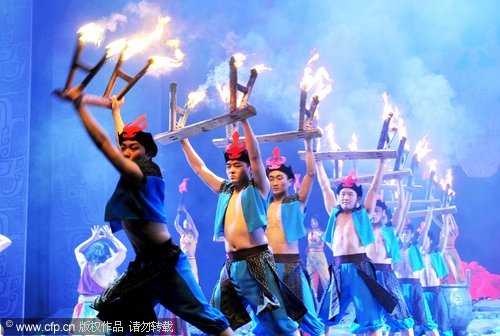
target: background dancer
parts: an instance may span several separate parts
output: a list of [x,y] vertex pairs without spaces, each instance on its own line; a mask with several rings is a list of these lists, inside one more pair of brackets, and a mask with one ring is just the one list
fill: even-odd
[[[77,291],[79,295],[78,302],[74,309],[72,318],[95,318],[97,315],[97,311],[90,307],[93,302],[118,275],[116,270],[124,261],[126,257],[127,249],[113,234],[107,225],[100,227],[96,225],[91,228],[91,236],[75,248],[74,253],[80,268],[80,278]],[[111,242],[116,250],[115,253],[103,239],[106,239]]]
[[310,222],[311,228],[308,233],[307,259],[306,266],[307,271],[311,280],[311,286],[317,299],[319,299],[319,282],[322,286],[322,293],[326,290],[330,277],[330,273],[328,269],[328,264],[324,250],[325,243],[323,239],[324,232],[319,225],[317,218],[313,217]]

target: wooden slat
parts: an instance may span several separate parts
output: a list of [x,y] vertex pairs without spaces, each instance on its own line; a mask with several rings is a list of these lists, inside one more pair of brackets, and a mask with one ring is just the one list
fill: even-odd
[[243,109],[238,110],[209,119],[175,130],[158,134],[153,137],[159,143],[165,145],[201,134],[240,120],[243,120],[252,116],[256,115],[256,109],[249,105]]
[[[315,153],[315,158],[317,161],[326,160],[349,160],[372,159],[389,159],[396,158],[397,154],[395,150],[384,149],[382,150],[376,150],[354,151],[339,151],[323,152],[319,152]],[[305,151],[300,151],[298,152],[300,159],[305,160]]]
[[[441,200],[437,199],[433,199],[431,200],[413,200],[410,202],[410,206],[416,206],[414,207],[425,206],[439,206],[442,202]],[[393,207],[397,205],[397,201],[387,201],[385,202],[387,206]]]
[[[452,207],[440,208],[435,208],[433,211],[433,215],[440,215],[454,213],[458,212],[456,206],[450,206]],[[430,210],[428,209],[424,209],[426,210],[421,210],[409,211],[407,215],[407,218],[424,218],[428,212]]]
[[[294,131],[275,133],[256,136],[258,143],[271,143],[282,142],[300,139],[310,139],[317,138],[321,137],[321,131],[318,129],[314,129],[310,130]],[[219,148],[225,148],[229,144],[229,140],[225,138],[221,139],[213,139],[212,141],[215,146]],[[240,140],[244,140],[244,137],[240,137]]]
[[[411,176],[411,170],[409,169],[402,169],[404,170],[385,172],[382,176],[382,180],[387,180],[400,179],[406,177]],[[358,184],[371,183],[373,179],[374,175],[361,175],[356,177],[358,177]],[[338,178],[340,179],[330,179],[330,183],[333,185],[340,184],[342,179]]]
[[[395,191],[399,190],[398,189],[398,186],[393,184],[381,184],[379,188],[386,190]],[[423,189],[423,186],[421,185],[414,185],[410,186],[404,186],[404,190],[407,191],[412,192]],[[360,183],[360,185],[368,187],[372,184],[370,183]]]

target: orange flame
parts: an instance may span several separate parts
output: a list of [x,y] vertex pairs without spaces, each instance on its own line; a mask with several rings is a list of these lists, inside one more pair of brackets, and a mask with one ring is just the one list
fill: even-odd
[[233,55],[233,56],[235,60],[235,65],[236,67],[240,67],[242,66],[244,61],[246,60],[246,56],[244,54],[240,53],[237,53]]
[[321,67],[316,70],[315,74],[312,68],[312,64],[319,58],[319,53],[315,52],[311,58],[307,63],[306,67],[304,68],[304,72],[302,80],[300,84],[300,88],[305,91],[310,91],[315,85],[315,91],[313,95],[318,97],[319,100],[321,100],[332,91],[333,81],[330,77],[325,67]]
[[263,64],[260,64],[253,67],[253,69],[254,69],[258,72],[256,73],[260,73],[264,71],[270,71],[273,69],[269,67],[267,67],[267,66]]
[[93,43],[98,46],[99,46],[102,41],[103,41],[105,33],[105,28],[101,25],[94,22],[91,22],[79,28],[77,32],[80,36],[79,37],[80,41],[84,42],[89,42]]
[[149,73],[159,75],[157,74],[161,74],[169,72],[171,69],[180,67],[182,64],[182,62],[176,59],[166,56],[154,56],[150,58],[153,62],[149,69]]
[[453,182],[453,174],[452,169],[448,169],[445,176],[445,179],[441,179],[440,182],[441,186],[443,190],[446,190],[447,188],[453,192],[452,188]]
[[330,150],[333,151],[338,151],[341,149],[339,145],[336,143],[335,138],[335,133],[334,129],[335,127],[333,123],[331,122],[326,126],[325,130],[325,134],[330,146]]
[[429,144],[428,137],[426,134],[421,140],[417,142],[414,153],[417,155],[417,159],[420,163],[424,157],[430,152],[431,152],[431,149],[429,149]]
[[[433,160],[429,160],[427,163],[429,170],[429,171],[433,171],[435,172],[437,171],[437,167],[438,161],[435,159],[431,159]],[[437,181],[437,176],[435,175],[434,179]]]
[[107,52],[106,54],[108,58],[112,57],[121,52],[126,48],[127,44],[126,38],[122,38],[117,40],[110,43],[106,46]]
[[205,99],[206,95],[206,88],[201,86],[196,90],[188,94],[188,99],[186,104],[187,108],[188,109],[192,109],[198,104]]
[[221,83],[217,83],[215,84],[217,91],[218,91],[222,101],[224,104],[228,104],[230,101],[230,93],[229,86]]
[[348,146],[349,150],[354,151],[358,149],[358,144],[357,146],[358,140],[358,138],[356,134],[354,133],[353,132],[351,138],[351,142]]
[[382,96],[384,101],[383,113],[382,118],[384,120],[389,118],[389,116],[394,114],[394,110],[392,105],[389,103],[389,99],[387,93],[388,92],[384,92]]

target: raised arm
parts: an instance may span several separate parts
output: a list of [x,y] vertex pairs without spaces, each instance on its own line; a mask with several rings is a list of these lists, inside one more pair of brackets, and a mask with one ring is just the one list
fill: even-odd
[[115,237],[112,232],[109,226],[106,225],[102,227],[102,232],[104,233],[104,237],[111,241],[115,247],[117,251],[116,252],[112,251],[112,256],[103,263],[101,267],[105,267],[114,270],[123,263],[126,257],[127,249],[120,240]]
[[115,133],[116,143],[118,147],[119,145],[118,135],[123,132],[124,125],[121,114],[121,109],[123,105],[124,101],[124,98],[120,99],[122,100],[117,100],[116,96],[112,96],[112,112],[113,120],[115,128]]
[[79,88],[75,88],[68,93],[68,98],[72,100],[84,127],[95,144],[124,178],[128,179],[132,183],[139,185],[144,181],[144,174],[136,163],[129,159],[125,158],[119,150],[112,143],[110,139],[100,125],[94,118],[88,110],[86,106],[82,101],[83,93]]
[[12,242],[9,238],[5,236],[0,234],[0,252],[1,252],[9,247],[12,243]]
[[392,219],[392,226],[395,234],[397,235],[402,227],[403,221],[402,217],[404,212],[405,200],[404,189],[401,178],[400,180],[399,178],[397,181],[398,192],[397,203]]
[[192,229],[194,239],[197,240],[199,235],[199,234],[194,221],[193,219],[187,210],[184,207],[184,211],[186,215],[187,220],[190,224]]
[[380,186],[382,179],[383,169],[384,163],[384,159],[381,159],[379,162],[371,185],[366,196],[364,206],[366,210],[369,214],[372,214],[376,204],[377,195],[379,191]]
[[316,168],[314,156],[311,146],[311,138],[304,141],[305,145],[306,157],[306,173],[303,179],[298,193],[301,204],[302,210],[304,211],[310,196],[312,189],[315,177],[317,173]]
[[418,240],[418,244],[421,246],[429,239],[428,236],[428,232],[429,232],[432,221],[434,208],[430,207],[426,215],[424,226],[419,236]]
[[180,219],[182,210],[180,206],[177,211],[177,214],[174,220],[174,226],[176,230],[179,234],[179,235],[183,235],[185,232],[181,225],[180,224]]
[[240,121],[244,132],[246,145],[247,147],[253,177],[260,192],[265,199],[269,193],[270,187],[269,181],[266,175],[266,171],[262,160],[259,147],[258,142],[249,123],[247,119]]
[[451,225],[452,225],[451,220],[450,218],[451,214],[445,214],[444,217],[443,224],[441,227],[439,242],[439,247],[438,247],[440,252],[443,252],[447,244],[448,239],[450,235]]
[[333,210],[337,206],[337,202],[336,197],[333,191],[330,186],[330,182],[327,175],[322,161],[317,161],[316,163],[317,173],[317,177],[322,193],[324,201],[325,209],[330,216]]
[[101,238],[100,235],[101,230],[99,226],[98,225],[94,225],[91,229],[91,237],[86,240],[77,246],[74,251],[76,259],[81,269],[87,261],[85,257],[84,253],[89,246]]
[[209,188],[213,190],[214,192],[219,193],[223,180],[223,179],[214,174],[211,170],[208,169],[204,162],[197,153],[187,139],[182,139],[180,143],[183,150],[188,163],[193,170]]

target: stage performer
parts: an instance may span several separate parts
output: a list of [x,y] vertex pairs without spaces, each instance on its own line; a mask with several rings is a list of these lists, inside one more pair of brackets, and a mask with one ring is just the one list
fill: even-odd
[[373,266],[366,254],[366,247],[375,240],[369,217],[375,207],[376,197],[381,180],[384,160],[381,158],[363,206],[359,203],[362,197],[362,188],[358,184],[353,169],[341,182],[337,187],[338,201],[331,187],[322,162],[318,160],[318,179],[322,192],[326,209],[330,217],[323,239],[332,246],[334,261],[332,267],[331,281],[320,305],[319,315],[327,326],[338,324],[345,313],[350,301],[354,302],[357,325],[351,325],[351,332],[356,326],[356,332],[371,335],[381,335],[381,330],[384,325],[384,307],[386,311],[391,313],[396,305],[397,299],[384,289],[377,281]]
[[319,225],[317,218],[313,217],[310,222],[310,228],[307,236],[308,240],[306,266],[307,272],[311,280],[311,287],[317,299],[319,294],[318,290],[320,281],[321,283],[323,292],[325,291],[330,280],[330,273],[328,269],[328,262],[325,254],[324,247],[325,243],[323,239],[324,232]]
[[246,140],[240,144],[238,131],[233,133],[232,143],[226,147],[224,154],[228,181],[214,174],[195,151],[188,140],[182,140],[181,145],[189,164],[198,176],[206,183],[208,187],[218,194],[218,202],[215,218],[214,241],[224,240],[227,259],[220,275],[220,279],[214,291],[212,303],[224,313],[234,329],[250,322],[251,318],[246,309],[247,303],[258,321],[269,335],[298,335],[298,325],[295,321],[307,312],[300,301],[286,285],[280,283],[272,253],[268,250],[268,241],[264,233],[267,224],[265,200],[269,192],[269,184],[260,154],[259,146],[248,120],[240,121]]
[[[285,164],[287,159],[281,155],[278,146],[273,151],[273,155],[266,160],[266,173],[269,180],[271,193],[268,198],[267,220],[268,224],[265,233],[277,267],[280,278],[286,285],[294,291],[295,295],[301,299],[308,311],[298,322],[302,331],[310,335],[324,335],[325,326],[318,318],[316,313],[317,307],[316,301],[311,287],[309,278],[303,265],[299,253],[299,240],[307,235],[304,225],[305,210],[311,193],[316,171],[313,153],[311,149],[311,140],[305,140],[306,164],[306,171],[300,187],[297,193],[289,195],[288,189],[292,186],[295,178],[291,166]],[[253,330],[257,335],[261,329],[259,324]]]
[[147,125],[144,122],[145,116],[140,117],[136,122],[123,125],[120,112],[124,100],[112,99],[112,111],[119,147],[115,146],[88,110],[83,100],[83,92],[77,87],[68,92],[68,98],[72,100],[78,115],[85,129],[98,148],[106,157],[120,174],[120,180],[106,207],[105,217],[114,232],[124,229],[136,253],[136,260],[129,265],[129,269],[107,288],[94,304],[100,319],[115,324],[120,321],[125,329],[120,333],[139,335],[147,333],[134,327],[133,322],[155,322],[154,302],[159,302],[175,314],[205,332],[212,334],[233,335],[224,316],[217,310],[209,305],[193,275],[186,256],[171,240],[171,236],[167,228],[164,206],[164,191],[165,185],[159,166],[151,160],[157,153],[157,147],[151,134],[143,131]]
[[[367,255],[374,264],[375,269],[378,282],[398,300],[397,304],[392,313],[384,311],[386,322],[390,333],[400,332],[403,335],[414,335],[413,329],[414,321],[410,313],[401,291],[400,285],[392,267],[392,262],[398,262],[401,257],[399,249],[399,243],[395,233],[397,226],[393,227],[388,215],[388,209],[386,204],[382,199],[377,199],[375,207],[371,217],[371,221],[375,238],[374,243],[368,245],[366,249]],[[400,179],[398,182],[398,204],[393,217],[395,223],[397,223],[402,212],[404,201],[402,197],[404,191]],[[355,329],[354,334],[359,334]]]
[[[180,246],[181,250],[185,253],[191,266],[191,268],[197,282],[199,282],[198,274],[198,270],[196,260],[196,254],[195,256],[198,240],[199,234],[193,219],[183,204],[180,204],[179,209],[178,207],[177,215],[174,221],[174,225],[177,231],[180,235]],[[180,218],[182,213],[186,214],[184,219],[181,227],[180,223]]]
[[428,214],[423,228],[420,234],[419,241],[421,245],[421,249],[425,266],[423,270],[420,274],[420,280],[423,290],[425,298],[429,306],[432,318],[437,323],[439,335],[452,336],[453,334],[451,327],[448,304],[441,290],[440,282],[448,273],[442,253],[446,245],[446,241],[448,236],[449,223],[443,223],[440,235],[441,239],[435,239],[434,232],[429,230],[432,222],[432,208]]
[[[91,236],[75,248],[74,253],[80,268],[80,278],[77,291],[79,295],[77,304],[74,309],[72,318],[95,318],[98,312],[91,307],[91,305],[110,283],[117,278],[118,274],[116,270],[124,261],[126,257],[127,249],[120,240],[115,237],[107,225],[100,227],[96,225],[91,228]],[[107,244],[106,240],[112,243],[115,251]]]
[[403,295],[415,323],[414,327],[414,331],[417,335],[424,332],[430,335],[438,336],[437,324],[433,321],[428,304],[424,296],[422,286],[419,279],[421,273],[425,266],[422,254],[418,243],[416,230],[412,223],[406,220],[403,226],[399,237],[401,258],[393,263],[393,267],[400,284]]

